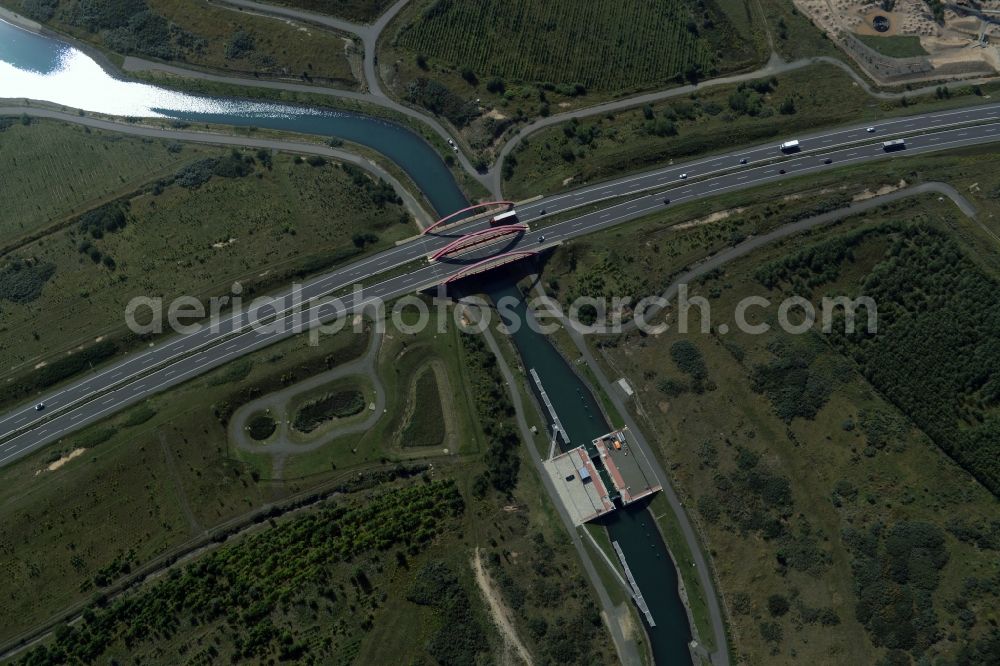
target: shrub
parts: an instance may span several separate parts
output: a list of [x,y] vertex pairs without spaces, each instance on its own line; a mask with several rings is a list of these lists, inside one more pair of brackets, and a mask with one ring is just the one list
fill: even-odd
[[255,47],[255,39],[252,34],[240,28],[231,36],[225,47],[225,55],[227,59],[240,59],[245,57],[251,53]]
[[27,304],[39,298],[46,282],[56,273],[56,266],[50,263],[35,261],[23,261],[16,258],[0,269],[0,299],[19,304]]
[[788,613],[790,606],[787,598],[779,594],[774,594],[769,597],[767,601],[769,613],[774,617],[781,617]]

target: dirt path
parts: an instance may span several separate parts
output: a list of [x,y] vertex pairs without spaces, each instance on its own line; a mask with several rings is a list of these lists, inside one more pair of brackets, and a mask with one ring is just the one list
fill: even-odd
[[477,583],[489,606],[491,616],[506,644],[505,654],[509,655],[513,651],[522,661],[530,666],[534,663],[531,655],[519,638],[511,620],[509,610],[504,603],[499,593],[494,587],[491,579],[482,562],[479,548],[477,546],[472,559],[472,565]]

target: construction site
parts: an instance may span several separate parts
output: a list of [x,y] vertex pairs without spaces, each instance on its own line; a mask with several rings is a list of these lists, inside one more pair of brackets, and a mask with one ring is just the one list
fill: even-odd
[[962,0],[958,2],[940,2],[936,0],[882,0],[878,3],[853,0],[795,0],[795,5],[821,30],[835,42],[878,83],[889,84],[951,78],[960,79],[994,77],[1000,70],[1000,0]]

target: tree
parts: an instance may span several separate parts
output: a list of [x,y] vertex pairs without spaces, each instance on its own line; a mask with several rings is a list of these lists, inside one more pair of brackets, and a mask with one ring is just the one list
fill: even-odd
[[781,617],[788,613],[790,607],[788,599],[782,595],[778,594],[773,594],[768,599],[768,610],[773,617]]
[[770,643],[780,643],[783,637],[783,633],[781,625],[775,622],[762,622],[759,626],[760,633],[764,640]]

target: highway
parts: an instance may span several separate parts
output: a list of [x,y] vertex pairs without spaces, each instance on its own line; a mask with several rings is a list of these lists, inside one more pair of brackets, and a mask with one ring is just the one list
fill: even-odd
[[[291,304],[312,302],[358,284],[365,284],[363,299],[347,293],[341,309],[353,313],[375,299],[388,300],[433,285],[486,254],[482,250],[463,257],[461,262],[427,263],[423,258],[461,234],[488,227],[488,220],[477,220],[425,236],[304,282],[295,289],[274,295],[274,306],[257,313],[286,325],[251,328],[251,312],[223,316],[217,331],[206,328],[193,334],[162,339],[146,350],[132,353],[106,367],[44,395],[0,417],[0,466],[6,465],[78,429],[101,420],[137,402],[258,349],[263,348],[339,314],[333,304],[315,304],[302,310],[300,326],[292,326]],[[499,248],[535,250],[644,216],[667,207],[851,164],[975,145],[1000,139],[1000,104],[881,121],[870,134],[863,125],[795,137],[801,141],[801,153],[783,156],[774,143],[703,158],[552,195],[518,207],[520,221],[535,224],[533,229]],[[613,199],[606,207],[542,227],[537,222],[551,215]],[[907,149],[886,154],[880,142],[905,133]],[[41,412],[33,407],[41,400],[46,406]]]

